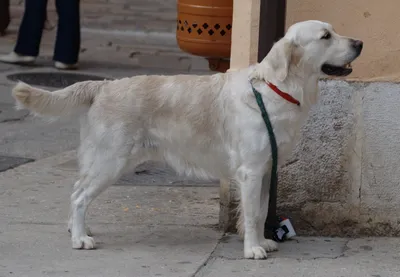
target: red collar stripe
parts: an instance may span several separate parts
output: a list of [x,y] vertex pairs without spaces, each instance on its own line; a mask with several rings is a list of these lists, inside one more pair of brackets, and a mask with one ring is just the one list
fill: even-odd
[[282,91],[276,86],[273,84],[269,82],[266,82],[266,83],[273,91],[286,100],[290,102],[299,106],[300,106],[300,102],[289,94]]

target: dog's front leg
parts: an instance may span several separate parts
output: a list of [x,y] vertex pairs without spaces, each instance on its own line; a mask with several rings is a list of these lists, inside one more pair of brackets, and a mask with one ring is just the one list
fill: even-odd
[[268,252],[274,251],[278,250],[278,244],[274,241],[270,239],[266,239],[264,236],[265,221],[266,221],[268,215],[269,205],[269,195],[270,189],[271,175],[270,173],[266,173],[263,178],[262,181],[261,198],[260,213],[261,215],[257,225],[260,245]]
[[245,258],[264,259],[268,256],[265,250],[260,244],[260,237],[258,225],[261,218],[261,211],[260,206],[261,202],[262,174],[255,174],[250,170],[246,170],[242,168],[238,175],[238,181],[241,193],[241,206],[244,219],[244,254]]

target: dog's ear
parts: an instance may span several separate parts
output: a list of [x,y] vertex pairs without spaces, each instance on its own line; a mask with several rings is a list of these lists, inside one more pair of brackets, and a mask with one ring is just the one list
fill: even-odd
[[294,45],[292,41],[286,38],[283,38],[276,42],[273,46],[266,58],[267,61],[275,72],[276,78],[280,81],[284,81],[288,75],[289,67],[291,62],[291,58]]

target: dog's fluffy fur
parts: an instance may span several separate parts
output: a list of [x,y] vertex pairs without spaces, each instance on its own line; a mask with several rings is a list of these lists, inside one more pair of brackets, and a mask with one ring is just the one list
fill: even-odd
[[[259,259],[267,257],[266,251],[277,250],[277,243],[263,238],[263,227],[268,212],[269,180],[271,165],[271,154],[268,134],[251,88],[250,80],[262,95],[274,129],[279,149],[279,162],[283,163],[297,141],[301,125],[305,120],[311,107],[318,99],[318,79],[324,75],[321,70],[323,63],[343,67],[359,55],[354,47],[354,40],[337,35],[329,24],[317,21],[307,21],[293,25],[282,39],[275,44],[266,58],[260,63],[239,71],[208,76],[138,76],[111,81],[93,81],[81,82],[60,90],[51,92],[20,83],[13,89],[13,95],[19,105],[41,115],[52,116],[65,116],[80,113],[81,125],[81,145],[79,150],[80,178],[75,184],[71,199],[71,212],[69,224],[72,235],[72,248],[90,249],[95,247],[93,238],[88,236],[85,230],[85,214],[90,203],[104,190],[118,179],[124,171],[131,170],[140,163],[149,160],[164,160],[179,173],[204,178],[217,178],[234,181],[240,192],[241,222],[239,228],[244,235],[244,257]],[[266,85],[264,81],[269,81],[301,102],[301,106],[297,106],[281,98]],[[327,33],[331,34],[331,38],[321,38]]]

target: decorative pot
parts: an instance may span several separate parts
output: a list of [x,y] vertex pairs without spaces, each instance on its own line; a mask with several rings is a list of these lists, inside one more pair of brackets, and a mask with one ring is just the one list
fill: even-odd
[[[224,71],[228,68],[227,64],[230,57],[233,4],[233,0],[178,0],[178,7],[177,30],[176,32],[178,45],[182,50],[191,54],[201,56],[207,58],[210,63],[210,69],[220,71]],[[222,65],[221,70],[219,69]]]

